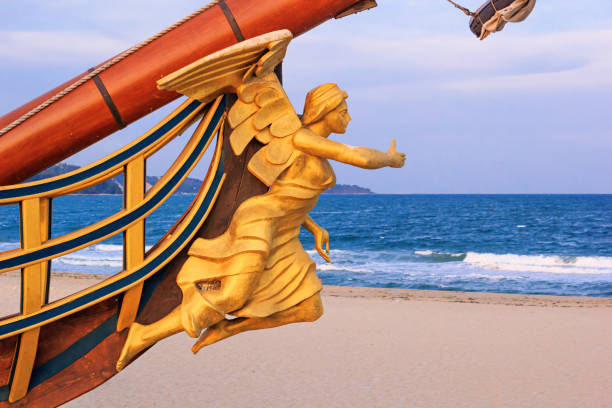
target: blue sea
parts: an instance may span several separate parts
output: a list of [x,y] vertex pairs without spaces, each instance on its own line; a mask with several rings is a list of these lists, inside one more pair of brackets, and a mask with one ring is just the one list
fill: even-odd
[[[323,195],[311,216],[330,233],[332,263],[326,263],[313,251],[314,241],[307,232],[302,232],[301,241],[318,265],[318,273],[324,284],[373,287],[585,296],[612,297],[612,195]],[[53,237],[82,228],[121,209],[121,196],[66,196],[53,200]],[[111,274],[122,270],[121,234],[105,241],[55,260],[51,268],[56,271]],[[153,245],[187,208],[194,196],[175,195],[146,220],[147,246]],[[19,247],[18,206],[0,207],[0,251]]]

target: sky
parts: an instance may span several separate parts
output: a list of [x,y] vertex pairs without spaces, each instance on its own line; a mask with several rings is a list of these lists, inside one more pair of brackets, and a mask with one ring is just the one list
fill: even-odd
[[[442,0],[379,0],[377,8],[338,20],[331,20],[292,41],[283,66],[284,85],[297,111],[301,112],[306,92],[322,83],[335,82],[349,93],[349,110],[353,119],[345,135],[332,135],[336,141],[386,150],[394,138],[398,149],[408,155],[404,169],[363,170],[335,162],[338,183],[361,185],[381,193],[612,193],[612,3],[606,0],[573,0],[539,1],[530,17],[522,23],[512,24],[481,42],[468,29],[468,17]],[[202,6],[206,2],[189,0],[143,0],[94,2],[79,0],[3,0],[0,4],[0,60],[0,112],[7,112],[150,36]],[[165,107],[69,159],[68,163],[85,165],[117,149],[139,136],[167,114],[174,105]],[[187,139],[183,135],[148,162],[148,174],[159,175],[171,164]],[[466,0],[462,4],[474,11],[482,2]],[[191,175],[202,179],[205,164],[200,165]]]

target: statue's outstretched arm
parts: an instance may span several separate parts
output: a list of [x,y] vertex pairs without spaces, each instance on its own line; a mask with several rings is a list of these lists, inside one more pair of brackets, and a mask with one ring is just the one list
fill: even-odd
[[[332,262],[329,256],[329,236],[328,231],[318,225],[308,214],[302,226],[312,233],[315,239],[315,248],[321,257],[328,262]],[[326,249],[324,253],[323,249],[323,245],[325,245]]]
[[294,136],[293,143],[296,148],[308,154],[334,160],[355,166],[367,169],[375,169],[389,166],[398,168],[403,167],[405,160],[405,154],[397,152],[395,148],[396,143],[394,139],[387,153],[372,148],[351,146],[322,137],[307,129],[302,129]]

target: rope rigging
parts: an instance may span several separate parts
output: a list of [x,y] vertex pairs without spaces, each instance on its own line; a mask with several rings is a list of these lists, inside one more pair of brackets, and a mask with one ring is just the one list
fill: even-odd
[[476,15],[476,13],[470,11],[469,9],[462,6],[458,4],[451,0],[446,0],[450,3],[455,7],[463,12],[468,16],[472,16],[472,17]]

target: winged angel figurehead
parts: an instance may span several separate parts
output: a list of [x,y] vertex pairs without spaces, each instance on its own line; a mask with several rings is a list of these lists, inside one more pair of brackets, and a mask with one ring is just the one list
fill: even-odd
[[[248,170],[269,187],[268,193],[250,198],[241,204],[233,215],[229,228],[221,235],[212,239],[196,239],[189,251],[189,257],[179,272],[177,282],[183,294],[182,304],[154,324],[144,325],[133,323],[117,366],[119,371],[140,351],[166,337],[184,330],[192,337],[201,336],[192,349],[195,353],[202,347],[243,331],[274,327],[294,322],[313,321],[322,315],[321,282],[315,272],[315,266],[298,239],[301,225],[313,234],[318,253],[329,262],[329,234],[309,217],[308,212],[314,208],[321,193],[335,185],[335,176],[328,159],[370,169],[403,166],[406,155],[395,151],[395,141],[387,152],[342,144],[328,139],[330,133],[344,133],[350,120],[346,100],[348,95],[334,84],[321,85],[308,93],[302,118],[297,115],[273,70],[282,60],[292,35],[285,29],[245,41],[197,61],[158,82],[159,88],[177,91],[206,103],[224,93],[234,93],[239,97],[228,113],[226,123],[231,127],[230,144],[234,153],[239,156],[254,138],[265,145],[249,160]],[[227,313],[237,318],[226,319]]]

